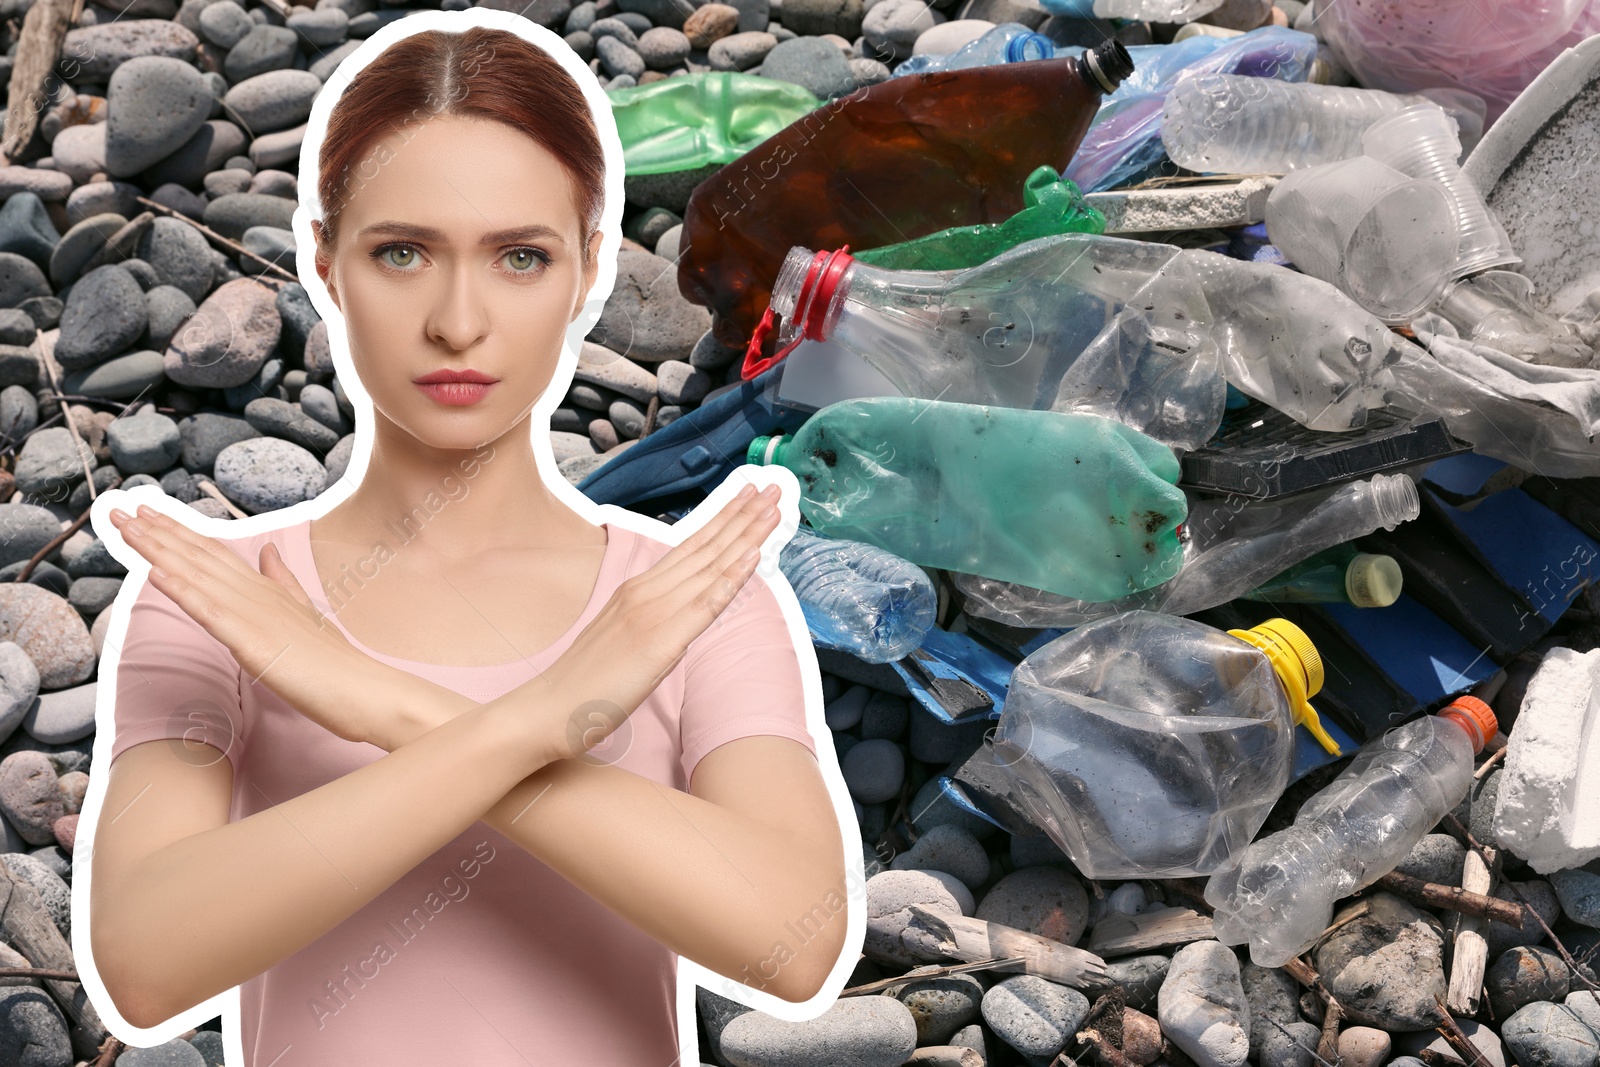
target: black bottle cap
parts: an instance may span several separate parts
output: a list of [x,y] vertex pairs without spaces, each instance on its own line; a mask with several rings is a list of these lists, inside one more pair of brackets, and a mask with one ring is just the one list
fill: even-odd
[[1133,72],[1134,64],[1130,53],[1120,41],[1109,40],[1091,50],[1085,51],[1080,57],[1080,71],[1089,85],[1108,94],[1114,91],[1121,82]]

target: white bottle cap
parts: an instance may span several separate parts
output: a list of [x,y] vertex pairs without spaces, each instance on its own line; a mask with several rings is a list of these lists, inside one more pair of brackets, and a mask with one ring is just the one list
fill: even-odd
[[1353,605],[1360,607],[1387,607],[1394,603],[1402,591],[1403,577],[1398,562],[1388,555],[1363,553],[1354,557],[1348,565],[1345,574],[1346,591]]

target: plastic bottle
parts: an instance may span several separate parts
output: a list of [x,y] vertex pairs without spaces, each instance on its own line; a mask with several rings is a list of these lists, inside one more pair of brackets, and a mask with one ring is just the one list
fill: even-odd
[[1248,594],[1251,588],[1335,545],[1417,518],[1422,505],[1414,482],[1406,474],[1379,475],[1369,480],[1348,483],[1319,498],[1299,495],[1277,503],[1240,506],[1230,498],[1209,498],[1191,502],[1183,531],[1184,559],[1176,575],[1165,583],[1106,603],[1089,603],[969,574],[951,572],[952,583],[966,595],[966,612],[1021,628],[1076,626],[1125,611],[1146,610],[1175,615],[1193,614]]
[[1156,172],[1170,173],[1172,169],[1161,140],[1163,105],[1177,80],[1209,71],[1300,83],[1318,77],[1318,41],[1312,34],[1270,25],[1233,38],[1193,37],[1170,44],[1132,47],[1136,71],[1106,99],[1065,174],[1088,193],[1133,183]]
[[1088,204],[1074,183],[1062,178],[1049,166],[1038,167],[1024,183],[1025,208],[1002,223],[955,227],[904,242],[856,252],[851,259],[885,269],[912,270],[951,270],[974,266],[1027,241],[1064,232],[1104,233],[1105,221],[1103,214]]
[[623,149],[627,175],[646,175],[686,170],[730,162],[818,108],[822,101],[799,84],[732,71],[703,71],[607,92]]
[[829,102],[699,183],[685,210],[678,285],[686,297],[713,310],[713,335],[729,347],[744,347],[768,303],[771,287],[791,247],[882,246],[955,226],[1003,221],[1023,208],[1022,183],[1040,165],[1066,168],[1100,102],[1133,68],[1126,49],[1113,40],[1077,57],[1013,63],[890,79]]
[[819,536],[802,525],[779,553],[780,569],[795,591],[810,631],[818,643],[848,652],[869,663],[888,663],[902,658],[919,646],[935,622],[938,597],[930,577],[921,568],[870,544]]
[[1089,879],[1172,878],[1212,873],[1247,846],[1290,780],[1296,722],[1303,722],[1337,753],[1307,700],[1321,689],[1324,671],[1316,649],[1303,632],[1287,620],[1273,619],[1252,628],[1223,632],[1195,620],[1135,610],[1082,626],[1034,651],[1015,669],[993,741],[994,759],[1012,785],[1012,796]]
[[1016,581],[1067,594],[1106,598],[1166,580],[1182,560],[1176,529],[1186,514],[1186,500],[1175,484],[1181,471],[1172,450],[1122,424],[1097,417],[896,397],[866,397],[833,404],[816,411],[793,436],[757,437],[746,452],[748,463],[783,465],[795,473],[802,488],[800,512],[819,534],[870,543],[925,567],[963,570]]
[[1526,275],[1506,270],[1486,270],[1458,280],[1447,286],[1431,310],[1451,324],[1462,339],[1484,344],[1534,364],[1561,367],[1591,367],[1597,355],[1573,323],[1557,319],[1533,306],[1531,281]]
[[1243,594],[1241,598],[1259,601],[1290,603],[1345,603],[1360,607],[1388,607],[1397,600],[1402,590],[1403,575],[1398,562],[1388,555],[1363,553],[1352,544],[1346,543],[1316,554]]
[[[1340,431],[1364,426],[1367,409],[1383,405],[1379,375],[1401,338],[1330,285],[1290,270],[1153,242],[1068,233],[1028,241],[975,267],[949,271],[888,271],[856,262],[846,253],[792,249],[774,287],[772,303],[747,348],[742,374],[746,381],[767,369],[805,339],[835,341],[860,355],[906,396],[1025,408],[1083,411],[1117,419],[1175,448],[1203,448],[1221,422],[1229,382],[1313,429]],[[775,354],[756,358],[780,318]]]
[[931,54],[914,55],[899,63],[893,70],[892,77],[1022,61],[1055,58],[1058,50],[1051,39],[1020,23],[1004,22],[995,26],[964,46],[950,53],[941,55]]
[[1274,174],[1362,155],[1362,134],[1374,123],[1410,105],[1433,102],[1419,94],[1394,94],[1378,90],[1294,83],[1222,73],[1196,73],[1179,80],[1169,92],[1162,110],[1161,139],[1169,158],[1180,166],[1202,173]]
[[1261,967],[1276,968],[1309,948],[1328,926],[1335,902],[1367,886],[1395,868],[1442,817],[1465,798],[1473,780],[1474,758],[1499,729],[1492,709],[1477,697],[1461,696],[1436,715],[1425,716],[1389,731],[1364,745],[1341,775],[1302,805],[1293,825],[1251,844],[1230,867],[1215,872],[1205,888],[1205,898],[1214,908],[1215,937],[1226,945],[1249,943],[1252,962]]

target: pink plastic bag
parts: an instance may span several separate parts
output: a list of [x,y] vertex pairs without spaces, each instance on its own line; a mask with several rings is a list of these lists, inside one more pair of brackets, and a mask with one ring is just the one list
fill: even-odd
[[1452,86],[1476,92],[1488,102],[1488,120],[1491,124],[1538,74],[1561,52],[1600,31],[1600,0],[1410,0],[1317,0],[1317,27],[1337,56],[1362,86],[1404,93],[1437,86]]

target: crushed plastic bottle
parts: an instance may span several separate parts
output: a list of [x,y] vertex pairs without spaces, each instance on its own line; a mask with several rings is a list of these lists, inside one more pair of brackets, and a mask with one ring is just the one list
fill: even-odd
[[1302,83],[1317,71],[1318,41],[1312,34],[1273,26],[1259,28],[1234,38],[1195,37],[1167,45],[1130,47],[1136,71],[1105,99],[1065,174],[1088,193],[1133,183],[1168,165],[1161,137],[1163,106],[1172,87],[1181,78],[1206,73],[1224,73]]
[[887,663],[902,659],[921,644],[935,621],[938,598],[933,583],[925,571],[888,551],[862,542],[823,537],[802,525],[779,552],[779,567],[794,590],[815,643],[847,652],[870,663]]
[[[1173,447],[1199,448],[1219,426],[1226,399],[1206,299],[1195,272],[1173,262],[1179,250],[1170,245],[1070,233],[1028,241],[971,268],[946,271],[893,271],[864,264],[845,253],[792,249],[775,284],[772,305],[747,350],[744,377],[754,377],[804,339],[834,341],[860,354],[905,396],[1026,409],[1079,410],[1114,418]],[[773,316],[782,320],[775,356],[754,361]]]
[[1321,659],[1305,634],[1286,619],[1272,619],[1248,630],[1221,631],[1194,620],[1134,610],[1078,628],[1033,652],[1016,668],[993,740],[993,758],[1012,784],[1012,796],[1088,878],[1173,878],[1210,874],[1247,846],[1290,781],[1296,721],[1304,723],[1336,752],[1308,701],[1323,684]]
[[1241,595],[1245,599],[1276,603],[1344,603],[1363,608],[1391,606],[1398,598],[1403,588],[1403,574],[1397,561],[1392,556],[1362,552],[1352,544],[1346,543],[1316,554]]
[[955,226],[1003,221],[1023,208],[1022,183],[1039,165],[1066,167],[1101,101],[1133,67],[1125,46],[1111,41],[1077,57],[1012,63],[889,79],[833,101],[777,133],[696,186],[685,210],[678,272],[679,288],[689,300],[712,309],[714,337],[729,347],[744,347],[759,321],[785,256],[794,245],[874,247],[910,239]]
[[1217,940],[1229,945],[1249,943],[1252,962],[1261,967],[1277,968],[1309,948],[1328,926],[1335,902],[1367,886],[1394,869],[1443,816],[1464,800],[1473,780],[1474,758],[1499,729],[1492,708],[1477,698],[1462,695],[1440,712],[1402,725],[1365,744],[1337,779],[1304,803],[1291,826],[1254,842],[1230,865],[1213,873],[1203,896],[1215,908],[1214,925]]
[[1001,223],[955,227],[896,244],[854,252],[852,260],[885,269],[916,270],[950,270],[974,266],[1026,241],[1065,232],[1104,233],[1105,215],[1089,205],[1074,183],[1060,177],[1053,167],[1041,166],[1024,182],[1024,209]]
[[[747,380],[767,369],[805,339],[836,342],[860,355],[907,397],[1097,414],[1116,419],[1175,448],[1199,449],[1217,432],[1230,383],[1311,428],[1336,431],[1365,426],[1367,411],[1382,404],[1378,373],[1402,339],[1330,285],[1280,267],[1152,242],[1070,233],[1028,241],[973,268],[949,271],[887,271],[856,262],[846,253],[792,249],[774,287],[772,303],[748,346],[742,374]],[[778,319],[778,349],[771,357],[756,358]]]
[[989,65],[1055,58],[1058,50],[1051,39],[1020,23],[1006,22],[996,25],[972,41],[951,53],[914,55],[899,63],[892,72],[892,77]]
[[1525,275],[1507,270],[1486,270],[1452,282],[1431,309],[1450,324],[1459,337],[1495,348],[1535,365],[1559,367],[1592,367],[1596,353],[1573,322],[1556,319],[1534,306],[1532,281]]
[[1092,416],[894,397],[867,397],[829,405],[814,413],[793,436],[757,437],[747,451],[748,463],[785,465],[801,484],[800,512],[819,534],[876,545],[924,567],[962,570],[1018,581],[1070,595],[1115,596],[1168,578],[1182,560],[1176,529],[1187,513],[1185,496],[1175,485],[1181,469],[1171,449],[1117,422]]
[[1436,102],[1421,94],[1395,94],[1377,90],[1325,85],[1297,84],[1270,78],[1254,78],[1228,73],[1204,72],[1181,77],[1168,94],[1162,110],[1161,139],[1169,158],[1180,166],[1202,173],[1283,173],[1292,169],[1334,162],[1362,154],[1362,135],[1371,125],[1411,105]]
[[1324,495],[1297,495],[1278,503],[1241,506],[1230,498],[1207,498],[1191,501],[1184,527],[1184,560],[1176,576],[1159,585],[1103,604],[1076,600],[973,574],[951,572],[951,582],[966,596],[966,613],[1023,628],[1077,626],[1126,611],[1143,610],[1186,616],[1247,594],[1253,587],[1333,546],[1417,518],[1422,507],[1414,481],[1405,474],[1379,475],[1369,480],[1345,484]]
[[822,101],[799,84],[731,71],[703,71],[607,92],[623,149],[627,175],[648,175],[696,169],[712,164],[729,163],[818,108]]

